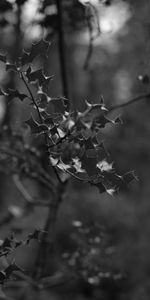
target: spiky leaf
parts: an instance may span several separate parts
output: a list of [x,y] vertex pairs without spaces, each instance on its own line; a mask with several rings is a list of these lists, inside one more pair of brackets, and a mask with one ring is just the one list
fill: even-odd
[[48,131],[48,128],[46,124],[40,124],[35,120],[34,119],[32,115],[31,116],[27,121],[24,122],[30,127],[31,131],[31,133],[36,134],[40,134],[40,133]]
[[38,43],[32,44],[31,50],[28,52],[24,51],[23,56],[21,58],[22,65],[24,65],[32,62],[36,56],[40,55],[44,58],[46,58],[48,56],[48,52],[50,44],[50,43],[44,40],[39,41]]

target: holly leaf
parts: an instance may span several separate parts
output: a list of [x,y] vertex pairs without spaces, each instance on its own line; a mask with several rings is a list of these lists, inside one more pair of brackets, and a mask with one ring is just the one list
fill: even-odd
[[22,93],[21,93],[17,90],[9,89],[8,92],[8,100],[10,101],[14,99],[14,98],[18,98],[21,102],[26,98],[28,98],[28,96],[26,94]]
[[34,44],[32,44],[31,51],[28,52],[24,51],[23,56],[21,58],[22,65],[24,65],[32,62],[36,56],[40,55],[41,56],[44,58],[48,56],[48,52],[50,44],[48,41],[42,40]]
[[92,157],[92,158],[87,157],[86,153],[85,151],[82,157],[81,156],[82,169],[86,170],[86,171],[89,176],[92,176],[96,174],[97,173],[96,166],[96,162],[97,162],[96,158]]
[[29,118],[27,121],[24,122],[30,127],[31,131],[31,133],[34,134],[38,134],[42,133],[49,130],[48,129],[48,128],[46,124],[40,124],[35,120],[34,119],[31,114],[30,120]]
[[111,172],[112,170],[112,162],[110,165],[105,159],[103,160],[98,162],[96,165],[97,168],[100,169],[101,172],[107,171],[105,172]]
[[41,91],[38,91],[37,95],[38,97],[37,102],[38,100],[38,106],[41,108],[46,108],[48,103],[51,99],[47,94]]
[[118,124],[119,125],[123,123],[122,119],[120,117],[116,117],[113,122],[115,123],[113,124]]
[[5,63],[6,63],[6,58],[7,60],[6,55],[0,54],[0,61],[1,61]]
[[[6,279],[6,275],[4,271],[0,271],[0,284],[3,284]],[[3,298],[2,297],[2,299],[3,299]],[[5,299],[5,298],[4,297],[4,299]]]
[[26,241],[27,246],[30,242],[30,241],[34,239],[35,240],[41,241],[40,240],[41,231],[42,232],[44,232],[38,229],[35,229],[33,233],[29,233],[27,238]]
[[123,182],[124,180],[125,185],[127,185],[131,182],[136,179],[137,181],[138,179],[135,175],[134,171],[129,171],[131,172],[128,172],[122,176]]
[[21,94],[18,90],[8,89],[8,91],[6,92],[1,89],[0,90],[0,96],[4,96],[8,98],[8,102],[11,102],[14,98],[18,98],[21,102],[26,98],[28,98],[28,96],[26,94],[22,93]]
[[8,94],[0,88],[0,96],[8,96]]
[[18,72],[17,67],[15,64],[7,63],[6,64],[6,71],[11,71]]
[[14,262],[8,266],[4,271],[6,275],[6,279],[8,279],[14,271],[22,271],[24,270],[20,267]]
[[98,189],[100,193],[102,193],[106,192],[106,188],[105,187],[102,183],[103,182],[99,182],[95,184],[94,184]]
[[40,89],[41,87],[43,92],[47,92],[48,91],[48,87],[49,81],[54,77],[52,76],[45,76],[43,72],[43,69],[38,69],[38,70],[31,72],[26,73],[26,77],[27,77],[30,83],[34,83],[38,82]]

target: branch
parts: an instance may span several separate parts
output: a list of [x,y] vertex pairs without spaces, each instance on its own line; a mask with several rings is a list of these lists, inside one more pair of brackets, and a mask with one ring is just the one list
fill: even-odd
[[[63,87],[63,91],[64,95],[68,100],[69,97],[68,89],[67,74],[66,68],[65,55],[65,44],[64,37],[63,22],[62,5],[62,0],[56,0],[56,3],[58,15],[58,38],[59,56],[60,62],[61,74],[61,78]],[[69,109],[69,101],[68,103],[68,111]]]
[[[84,70],[87,70],[89,65],[90,60],[93,52],[93,43],[95,39],[99,36],[100,32],[99,15],[98,17],[97,8],[96,10],[95,6],[90,3],[88,3],[86,19],[87,23],[87,25],[89,33],[89,43],[87,55],[83,66]],[[94,37],[93,30],[94,32],[93,27],[91,17],[92,19],[92,10],[93,12],[95,20],[96,18],[97,28],[97,32],[95,36]]]
[[45,276],[49,275],[50,271],[50,264],[53,258],[54,250],[54,242],[55,226],[57,218],[58,209],[60,204],[62,201],[66,187],[67,182],[63,182],[65,183],[59,183],[57,189],[57,194],[53,200],[53,204],[49,209],[47,219],[43,230],[43,234],[41,242],[41,246],[40,246],[37,258],[37,262],[35,266],[36,268],[33,275],[37,280],[40,279]]
[[14,180],[15,185],[21,194],[24,198],[28,205],[29,204],[30,204],[34,206],[45,206],[47,207],[51,205],[51,202],[50,201],[46,201],[34,200],[32,196],[29,194],[27,190],[22,183],[18,175],[14,175],[13,178],[13,182]]
[[[24,77],[22,72],[20,72],[21,79],[22,79],[29,93],[34,106],[35,106],[38,114],[39,115],[40,123],[43,124],[43,120],[38,106],[30,89]],[[60,183],[61,181],[61,180],[57,171],[55,167],[52,166],[52,167],[57,178]],[[45,143],[47,146],[47,150],[49,149],[48,146],[48,139],[49,139],[47,135],[47,133],[44,134],[45,139]]]
[[[41,174],[39,173],[35,173],[31,172],[28,174],[30,177],[35,179],[44,185],[49,190],[55,194],[56,194],[56,185],[50,176],[48,176],[47,172],[43,171],[45,170],[41,168]],[[17,151],[12,150],[5,147],[0,147],[0,152],[1,152],[12,157],[12,158],[14,157],[23,161],[24,161],[25,158],[23,157],[22,153],[20,153]]]
[[146,94],[142,94],[134,98],[133,98],[126,102],[121,104],[115,105],[110,106],[108,109],[108,113],[109,113],[120,108],[122,108],[133,104],[139,101],[140,101],[150,98],[150,93],[144,93]]
[[43,123],[43,120],[39,110],[39,108],[37,104],[31,91],[24,77],[22,72],[20,72],[20,76],[24,83],[29,93],[34,106],[36,107],[37,113],[38,113],[41,124]]

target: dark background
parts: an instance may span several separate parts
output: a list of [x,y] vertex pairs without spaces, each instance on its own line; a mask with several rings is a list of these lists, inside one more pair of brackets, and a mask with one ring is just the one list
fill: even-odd
[[[65,200],[61,206],[58,217],[56,239],[57,253],[66,251],[66,243],[71,249],[70,235],[72,231],[72,220],[80,220],[88,225],[96,221],[105,226],[112,238],[112,242],[115,250],[112,257],[115,268],[127,273],[129,283],[125,292],[121,292],[118,299],[147,300],[150,294],[150,258],[149,254],[150,246],[150,187],[149,183],[150,173],[150,142],[149,138],[150,130],[150,108],[149,99],[134,104],[114,112],[112,116],[122,115],[123,124],[116,127],[109,126],[104,130],[105,143],[118,170],[122,174],[133,169],[140,180],[133,182],[127,192],[114,197],[104,194],[99,194],[97,190],[72,181]],[[102,6],[99,2],[93,0],[93,4],[98,8],[101,32],[99,36],[94,42],[92,55],[89,61],[87,70],[84,69],[84,63],[88,52],[89,42],[88,30],[82,24],[77,30],[68,28],[67,21],[64,26],[65,36],[65,52],[69,94],[72,108],[83,109],[85,98],[90,102],[99,102],[100,96],[103,95],[106,106],[122,103],[144,92],[149,91],[149,82],[139,81],[139,76],[149,75],[150,43],[149,44],[150,26],[149,20],[150,8],[150,1],[112,1],[111,5]],[[41,17],[38,12],[30,13],[39,1],[26,1],[18,10],[6,9],[0,3],[0,47],[7,51],[12,60],[19,55],[22,47],[27,47],[31,42],[40,39],[44,35],[52,41],[46,72],[55,76],[50,84],[49,95],[54,96],[63,95],[60,71],[57,34],[51,33],[50,29],[43,29],[38,23]],[[20,223],[19,219],[6,226],[1,227],[0,234],[1,239],[12,230],[23,229],[24,233],[29,232],[36,227],[41,227],[45,221],[46,209],[37,208],[34,214],[24,217]],[[20,203],[21,196],[14,186],[10,177],[0,175],[1,203],[1,211],[2,215],[10,204],[14,205]],[[5,100],[1,96],[0,109],[0,116],[1,124],[6,117],[17,128],[19,122],[24,120],[28,114],[27,104],[23,107],[14,101],[8,112],[5,105]],[[26,250],[18,251],[16,255],[17,262],[29,268],[37,248],[33,246]],[[2,62],[0,68],[0,77],[1,85],[12,87],[19,84],[12,74],[7,75],[4,71]],[[25,183],[33,195],[39,194],[43,197],[47,197],[37,184]],[[49,299],[46,293],[39,299]],[[76,299],[84,299],[80,292]],[[61,296],[51,296],[55,299],[61,299]],[[101,297],[100,299],[107,299],[106,295]],[[95,294],[92,299],[99,299]],[[51,12],[54,7],[50,6]],[[6,24],[2,23],[5,18]]]

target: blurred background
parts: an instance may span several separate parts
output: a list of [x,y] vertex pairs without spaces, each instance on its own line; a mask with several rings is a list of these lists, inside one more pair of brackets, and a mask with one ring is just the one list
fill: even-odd
[[[73,181],[66,197],[60,208],[57,225],[56,244],[59,252],[69,251],[73,244],[69,241],[72,230],[72,220],[79,220],[88,226],[96,221],[105,227],[112,238],[111,243],[114,248],[112,254],[113,268],[128,273],[128,284],[126,289],[113,299],[119,299],[146,300],[150,297],[150,186],[149,182],[150,174],[150,100],[148,99],[112,112],[112,117],[120,115],[123,121],[123,125],[115,126],[109,126],[104,130],[105,143],[117,168],[119,175],[133,169],[140,180],[132,183],[129,190],[113,198],[107,194],[102,195],[96,190]],[[72,108],[83,110],[85,99],[97,104],[102,96],[107,107],[123,103],[141,94],[149,91],[150,59],[150,23],[149,19],[150,9],[150,0],[128,0],[117,0],[107,1],[89,0],[92,22],[92,47],[90,43],[90,31],[83,17],[86,1],[82,0],[62,0],[63,14],[63,26],[65,45],[65,59],[68,95]],[[31,42],[35,42],[44,37],[51,42],[48,62],[45,67],[46,73],[55,76],[50,84],[49,97],[65,96],[63,90],[59,57],[59,50],[57,28],[57,9],[55,1],[49,0],[0,0],[0,47],[3,53],[7,51],[10,61],[13,61],[20,55],[22,48],[30,48]],[[1,226],[0,231],[0,239],[3,239],[8,232],[22,228],[26,233],[37,227],[43,226],[46,213],[45,208],[36,209],[33,215],[25,216],[20,224],[20,219],[14,221],[10,224]],[[0,104],[0,123],[14,123],[17,129],[19,122],[27,118],[29,112],[27,105],[21,106],[16,100],[7,109],[6,100],[1,95]],[[1,200],[1,216],[10,204],[17,205],[21,197],[10,178],[1,174],[0,178]],[[12,88],[20,84],[13,72],[5,73],[3,62],[0,62],[0,86]],[[18,252],[15,260],[28,267],[33,259],[33,252],[37,249],[33,248],[24,251],[24,255]],[[33,194],[39,194],[43,197],[48,197],[35,185],[26,184]],[[111,299],[107,295],[93,294],[90,299]],[[75,299],[87,299],[79,291]],[[92,18],[95,11],[92,7],[96,7],[96,21]],[[39,299],[48,299],[46,294]],[[63,299],[59,295],[57,299]]]

